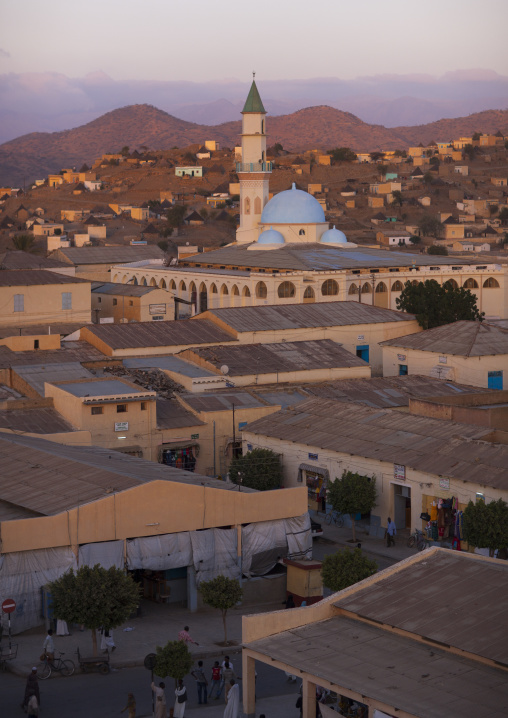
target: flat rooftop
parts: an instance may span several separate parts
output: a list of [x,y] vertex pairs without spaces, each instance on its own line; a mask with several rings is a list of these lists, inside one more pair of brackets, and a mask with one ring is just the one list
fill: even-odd
[[166,370],[178,373],[191,378],[196,378],[208,376],[211,377],[217,376],[214,372],[198,366],[182,359],[175,355],[170,355],[165,357],[127,358],[123,360],[123,364],[126,368],[145,369],[156,368],[162,370]]
[[147,391],[128,382],[118,379],[93,379],[89,381],[68,382],[51,382],[56,386],[65,391],[77,397],[92,397],[96,396],[119,397],[134,394],[146,395]]

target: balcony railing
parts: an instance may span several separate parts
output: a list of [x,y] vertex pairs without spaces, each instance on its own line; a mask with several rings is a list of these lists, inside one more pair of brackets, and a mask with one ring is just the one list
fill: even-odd
[[272,162],[266,162],[248,163],[236,162],[236,172],[253,172],[272,172]]

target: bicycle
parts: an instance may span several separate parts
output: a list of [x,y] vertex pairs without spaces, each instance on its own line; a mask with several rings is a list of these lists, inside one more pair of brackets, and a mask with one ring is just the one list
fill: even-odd
[[71,676],[75,670],[75,663],[71,660],[63,660],[61,656],[66,655],[62,652],[58,652],[60,656],[50,661],[46,653],[44,660],[40,662],[37,668],[37,678],[41,680],[48,679],[51,675],[53,670],[57,670],[64,676]]
[[338,511],[332,510],[326,514],[325,518],[325,522],[329,525],[333,522],[338,528],[342,528],[344,524],[344,519],[342,514]]
[[426,536],[424,532],[417,529],[415,529],[414,533],[410,535],[407,541],[407,545],[410,549],[416,545],[418,551],[424,550],[428,545],[428,541]]

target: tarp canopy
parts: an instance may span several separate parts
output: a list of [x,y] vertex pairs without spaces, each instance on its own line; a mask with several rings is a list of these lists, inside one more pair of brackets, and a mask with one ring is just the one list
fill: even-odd
[[239,560],[237,554],[237,529],[210,529],[205,531],[195,531],[190,533],[193,556],[193,562],[196,573],[196,581],[198,585],[202,581],[207,581],[219,575],[223,575],[229,578],[240,578]]
[[85,565],[91,567],[99,564],[106,569],[113,567],[120,569],[124,569],[124,543],[121,539],[116,541],[100,542],[83,545],[79,547],[79,552],[78,556],[79,566]]
[[184,567],[192,564],[192,548],[189,532],[173,533],[159,536],[136,538],[127,542],[127,565],[129,570],[140,569],[159,571]]

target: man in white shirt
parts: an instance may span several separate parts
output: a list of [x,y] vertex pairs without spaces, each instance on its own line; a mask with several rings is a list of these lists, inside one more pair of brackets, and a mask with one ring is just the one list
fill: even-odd
[[46,654],[51,663],[54,659],[55,648],[53,638],[53,630],[49,629],[46,637],[43,644],[43,650]]

